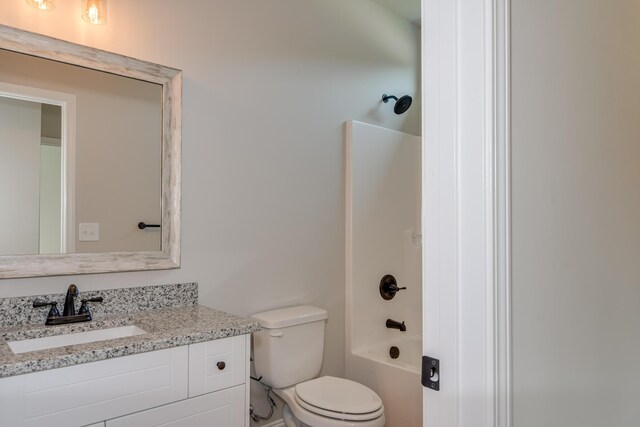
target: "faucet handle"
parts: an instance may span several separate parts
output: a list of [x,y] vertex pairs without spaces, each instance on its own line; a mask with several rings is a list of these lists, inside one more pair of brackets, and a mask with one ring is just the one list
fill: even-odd
[[60,317],[60,313],[57,307],[57,302],[34,301],[33,303],[33,307],[36,308],[51,306],[50,310],[47,317],[50,318],[56,317]]
[[406,290],[406,287],[399,287],[396,280],[394,276],[390,275],[386,275],[382,277],[379,286],[379,290],[380,294],[383,299],[388,300],[393,299],[397,292],[402,290]]
[[81,302],[84,304],[88,302],[103,302],[103,297],[92,297],[94,298],[85,299],[81,299]]
[[103,297],[92,297],[94,298],[85,299],[81,299],[81,306],[79,310],[78,314],[90,314],[89,308],[87,303],[92,302],[103,302]]

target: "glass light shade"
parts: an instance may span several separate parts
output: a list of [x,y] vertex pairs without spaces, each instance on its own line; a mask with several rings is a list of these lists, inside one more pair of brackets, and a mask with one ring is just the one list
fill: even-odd
[[52,10],[56,7],[55,6],[54,0],[26,0],[26,3],[32,7],[33,7],[39,10],[45,10],[43,11]]
[[106,0],[82,0],[82,14],[81,16],[83,20],[91,24],[97,24],[95,25],[104,24],[107,22],[107,9]]

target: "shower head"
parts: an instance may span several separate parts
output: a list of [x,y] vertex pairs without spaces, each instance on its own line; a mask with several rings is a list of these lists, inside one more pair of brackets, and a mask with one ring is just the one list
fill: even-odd
[[384,103],[388,103],[389,99],[393,99],[397,101],[394,106],[394,112],[399,115],[405,113],[410,107],[412,103],[412,97],[408,95],[403,96],[398,99],[397,97],[390,95],[383,94],[382,99]]

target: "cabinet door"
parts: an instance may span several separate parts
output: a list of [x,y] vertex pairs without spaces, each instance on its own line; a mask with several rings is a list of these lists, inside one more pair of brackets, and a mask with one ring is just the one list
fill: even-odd
[[0,379],[0,425],[15,427],[66,427],[70,425],[89,425],[97,422],[187,398],[188,346],[174,348],[50,370]]
[[249,364],[247,347],[248,334],[189,345],[189,397],[192,397],[234,386],[247,382]]
[[107,421],[105,427],[154,427],[160,425],[164,427],[245,427],[245,420],[248,416],[245,405],[245,384],[235,387],[203,395],[138,413]]

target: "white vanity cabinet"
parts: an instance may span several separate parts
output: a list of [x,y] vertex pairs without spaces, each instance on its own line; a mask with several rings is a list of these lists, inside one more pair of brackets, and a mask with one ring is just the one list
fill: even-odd
[[107,421],[105,427],[153,427],[161,425],[175,427],[245,427],[248,414],[248,408],[246,404],[246,385],[241,385],[206,394],[149,410]]
[[209,426],[232,427],[248,427],[249,334],[222,339],[66,367],[4,378],[0,379],[0,425],[15,427],[50,426],[104,426],[108,427],[169,425],[173,427]]
[[226,339],[203,342],[189,346],[189,398],[241,384],[248,383],[249,367],[248,356],[250,345],[248,337],[236,337],[232,339]]

